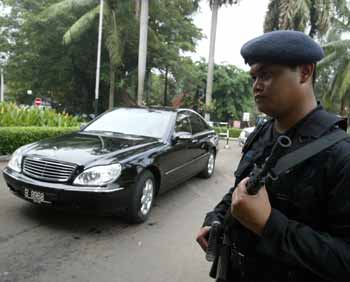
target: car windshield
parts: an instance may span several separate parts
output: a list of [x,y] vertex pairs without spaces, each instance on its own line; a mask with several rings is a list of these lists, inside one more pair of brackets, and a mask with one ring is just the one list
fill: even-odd
[[134,136],[144,136],[158,138],[163,138],[169,127],[172,112],[144,109],[122,108],[107,113],[102,116],[93,122],[84,129],[83,132],[107,132],[110,134],[120,134]]

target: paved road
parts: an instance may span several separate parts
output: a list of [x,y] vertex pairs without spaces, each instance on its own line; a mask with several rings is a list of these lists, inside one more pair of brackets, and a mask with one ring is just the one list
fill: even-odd
[[[102,217],[58,211],[40,208],[15,197],[7,191],[2,176],[0,178],[0,282],[70,282],[136,282],[140,281],[161,282],[205,282],[214,281],[207,276],[210,266],[204,259],[204,254],[194,241],[195,236],[206,212],[219,200],[233,181],[233,171],[240,156],[240,150],[235,141],[231,141],[229,149],[222,148],[218,157],[215,175],[209,181],[195,178],[159,197],[148,222],[141,225],[130,225],[115,217]],[[0,170],[6,163],[0,163]]]

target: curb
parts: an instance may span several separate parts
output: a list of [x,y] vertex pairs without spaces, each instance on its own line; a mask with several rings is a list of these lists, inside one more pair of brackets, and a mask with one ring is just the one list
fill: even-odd
[[[229,137],[229,141],[237,141],[238,139],[239,138],[235,138]],[[219,140],[226,141],[227,138],[223,137],[219,137]]]

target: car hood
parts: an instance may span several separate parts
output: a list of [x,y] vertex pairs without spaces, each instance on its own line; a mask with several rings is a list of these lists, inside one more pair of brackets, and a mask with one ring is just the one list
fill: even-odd
[[25,157],[30,155],[40,157],[82,165],[87,165],[91,163],[98,164],[103,164],[111,162],[119,161],[126,158],[164,143],[155,138],[147,137],[120,137],[97,134],[77,132],[67,135],[43,140],[33,144],[24,153]]

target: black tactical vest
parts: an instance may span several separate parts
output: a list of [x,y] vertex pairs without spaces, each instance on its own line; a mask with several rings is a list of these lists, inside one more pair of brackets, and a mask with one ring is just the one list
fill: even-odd
[[[304,223],[312,228],[321,232],[327,228],[324,223],[327,200],[327,177],[322,167],[326,162],[329,156],[329,150],[325,150],[306,160],[282,175],[277,180],[267,179],[266,186],[272,208],[277,209],[286,215],[289,219]],[[243,227],[238,222],[225,229],[226,233],[235,244],[240,252],[245,255],[247,263],[234,270],[232,274],[234,281],[323,281],[299,268],[288,264],[288,262],[273,261],[268,258],[261,257],[256,247],[258,236]],[[289,153],[334,130],[341,130],[342,120],[336,116],[329,113],[319,107],[285,134],[292,139],[292,145],[285,153]],[[273,124],[273,119],[260,126],[250,135],[243,149],[243,155],[235,174],[236,180],[235,187],[243,178],[247,177],[255,164],[262,164],[271,151],[274,141],[270,134]],[[237,280],[237,275],[242,277]]]

